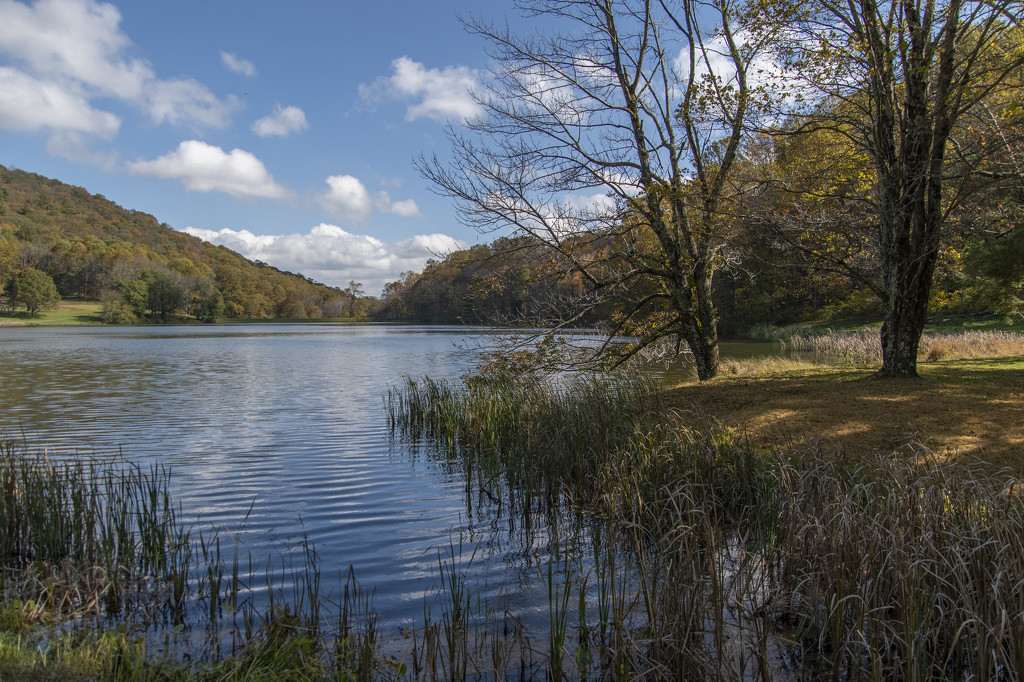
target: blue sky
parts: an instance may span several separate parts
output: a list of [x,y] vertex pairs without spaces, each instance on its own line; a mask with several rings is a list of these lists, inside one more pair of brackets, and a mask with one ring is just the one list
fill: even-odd
[[127,208],[148,212],[171,226],[226,245],[250,257],[341,287],[354,278],[374,294],[405,270],[420,269],[428,256],[483,239],[458,224],[449,202],[433,195],[411,165],[414,155],[445,151],[444,125],[475,113],[467,89],[482,78],[488,62],[480,40],[466,33],[456,16],[484,10],[500,21],[511,8],[459,0],[404,2],[181,0],[170,2],[71,0],[0,0],[0,164],[42,174],[100,193]]

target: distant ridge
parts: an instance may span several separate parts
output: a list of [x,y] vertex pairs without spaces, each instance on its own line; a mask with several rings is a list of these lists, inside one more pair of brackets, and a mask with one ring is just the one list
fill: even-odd
[[0,165],[0,285],[16,270],[32,266],[50,275],[62,296],[96,299],[111,303],[113,309],[121,298],[118,282],[137,280],[146,272],[159,273],[186,290],[179,314],[194,315],[202,298],[220,294],[223,299],[222,315],[231,318],[296,318],[347,317],[366,312],[370,300],[356,300],[348,293],[316,282],[300,274],[286,272],[257,261],[252,261],[225,247],[213,245],[176,230],[146,212],[124,208],[98,194],[44,176]]

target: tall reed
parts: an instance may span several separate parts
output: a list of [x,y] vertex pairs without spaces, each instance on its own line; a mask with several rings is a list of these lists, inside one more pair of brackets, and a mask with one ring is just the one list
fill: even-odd
[[[1013,332],[991,331],[966,331],[960,332],[926,333],[922,335],[919,348],[919,359],[926,361],[980,358],[1013,355],[1024,355],[1024,335]],[[813,352],[828,360],[854,366],[872,366],[882,362],[882,349],[878,330],[862,330],[854,332],[833,332],[811,335],[796,335],[778,338],[783,350]]]
[[[743,438],[722,426],[701,432],[688,427],[685,415],[666,409],[648,385],[627,380],[582,378],[553,384],[504,376],[453,383],[414,380],[390,394],[388,404],[397,432],[432,442],[439,462],[489,474],[472,480],[491,487],[490,498],[520,501],[499,511],[510,514],[545,513],[563,533],[555,538],[566,554],[543,573],[551,609],[548,651],[540,653],[550,677],[590,670],[599,677],[738,679],[780,676],[925,680],[1014,678],[1024,671],[1024,545],[1024,504],[1011,480],[984,476],[957,463],[941,464],[921,446],[918,461],[895,454],[855,463],[828,452],[755,452]],[[572,592],[580,601],[575,651],[566,652],[566,608]],[[592,547],[592,561],[571,571],[566,556]]]
[[[373,679],[388,660],[378,653],[372,595],[364,592],[351,571],[344,585],[345,600],[337,605],[338,629],[332,630],[322,609],[331,603],[321,584],[321,567],[314,545],[305,539],[296,561],[276,569],[270,560],[262,566],[265,586],[260,597],[254,580],[261,568],[250,556],[247,570],[242,569],[237,543],[224,552],[219,531],[197,533],[179,521],[180,512],[170,493],[170,471],[158,466],[144,468],[125,460],[62,459],[30,452],[25,444],[6,442],[0,446],[0,678],[38,674],[15,665],[19,660],[33,671],[50,665],[31,650],[58,652],[62,658],[53,665],[64,666],[65,657],[79,667],[51,674],[117,680],[146,679],[349,679]],[[38,620],[61,621],[62,634],[30,629]],[[6,659],[8,630],[18,638],[14,663]],[[137,639],[127,637],[126,632],[149,633]]]

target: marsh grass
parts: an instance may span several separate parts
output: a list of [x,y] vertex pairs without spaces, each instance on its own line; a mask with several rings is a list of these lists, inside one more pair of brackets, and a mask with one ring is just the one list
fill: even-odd
[[[1024,355],[1024,334],[1005,331],[964,331],[952,332],[926,333],[922,335],[919,351],[919,359],[929,362],[943,360],[970,359]],[[881,363],[882,359],[878,330],[862,330],[850,332],[830,332],[822,334],[782,336],[778,340],[783,350],[815,353],[823,360],[850,366],[873,366]]]
[[[281,679],[372,679],[389,660],[379,654],[372,594],[363,591],[351,569],[340,585],[344,600],[336,603],[322,586],[320,560],[313,545],[305,539],[295,556],[262,562],[242,557],[235,541],[224,543],[218,530],[198,532],[180,521],[180,511],[169,493],[170,472],[161,467],[144,468],[124,460],[51,459],[44,453],[31,453],[24,444],[3,442],[0,451],[0,679],[220,680]],[[338,616],[332,628],[327,611]]]
[[[232,537],[185,528],[167,491],[168,472],[131,466],[51,461],[7,445],[0,453],[4,604],[0,612],[0,678],[9,679],[219,680],[716,679],[950,680],[1018,679],[1024,671],[1024,512],[1016,481],[940,460],[919,444],[895,454],[852,461],[836,451],[755,450],[740,434],[722,426],[692,429],[686,413],[669,408],[649,382],[631,377],[583,377],[553,381],[493,374],[457,382],[410,380],[385,398],[397,442],[421,448],[439,468],[465,476],[467,502],[512,527],[544,604],[539,619],[514,612],[501,597],[484,598],[473,578],[475,555],[457,536],[437,554],[437,597],[398,642],[383,643],[371,590],[361,588],[351,567],[334,588],[325,590],[315,547],[307,540],[288,558],[263,562],[242,555]],[[31,625],[59,613],[93,627],[42,631]]]
[[[942,463],[922,446],[913,445],[916,455],[894,454],[858,462],[818,449],[796,452],[757,452],[737,434],[721,426],[700,432],[689,427],[684,414],[667,409],[643,381],[585,378],[548,385],[531,378],[495,376],[458,383],[410,380],[386,399],[393,424],[402,437],[433,443],[433,456],[446,467],[461,466],[468,479],[491,487],[486,499],[508,514],[534,513],[558,519],[559,536],[539,574],[548,595],[549,623],[545,647],[521,640],[514,646],[532,653],[533,671],[548,678],[741,679],[1016,679],[1024,669],[1024,546],[1024,507],[1012,482],[953,463]],[[507,675],[467,647],[459,650],[459,669]],[[576,602],[576,626],[569,627],[568,609]]]

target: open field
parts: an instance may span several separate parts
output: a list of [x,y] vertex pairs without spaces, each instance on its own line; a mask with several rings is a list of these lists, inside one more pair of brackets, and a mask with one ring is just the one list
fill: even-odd
[[735,377],[723,376],[705,384],[686,384],[670,391],[669,400],[703,420],[719,420],[747,435],[756,445],[784,447],[815,442],[844,451],[850,457],[890,451],[914,439],[949,457],[977,458],[995,467],[1008,467],[1019,475],[1024,468],[1024,356],[919,363],[920,380],[877,379],[872,369],[803,368],[759,376]]
[[47,325],[75,326],[82,325],[97,325],[102,324],[100,317],[103,305],[98,301],[62,300],[58,305],[57,309],[44,311],[36,317],[28,317],[24,311],[12,312],[8,311],[0,312],[0,326]]

